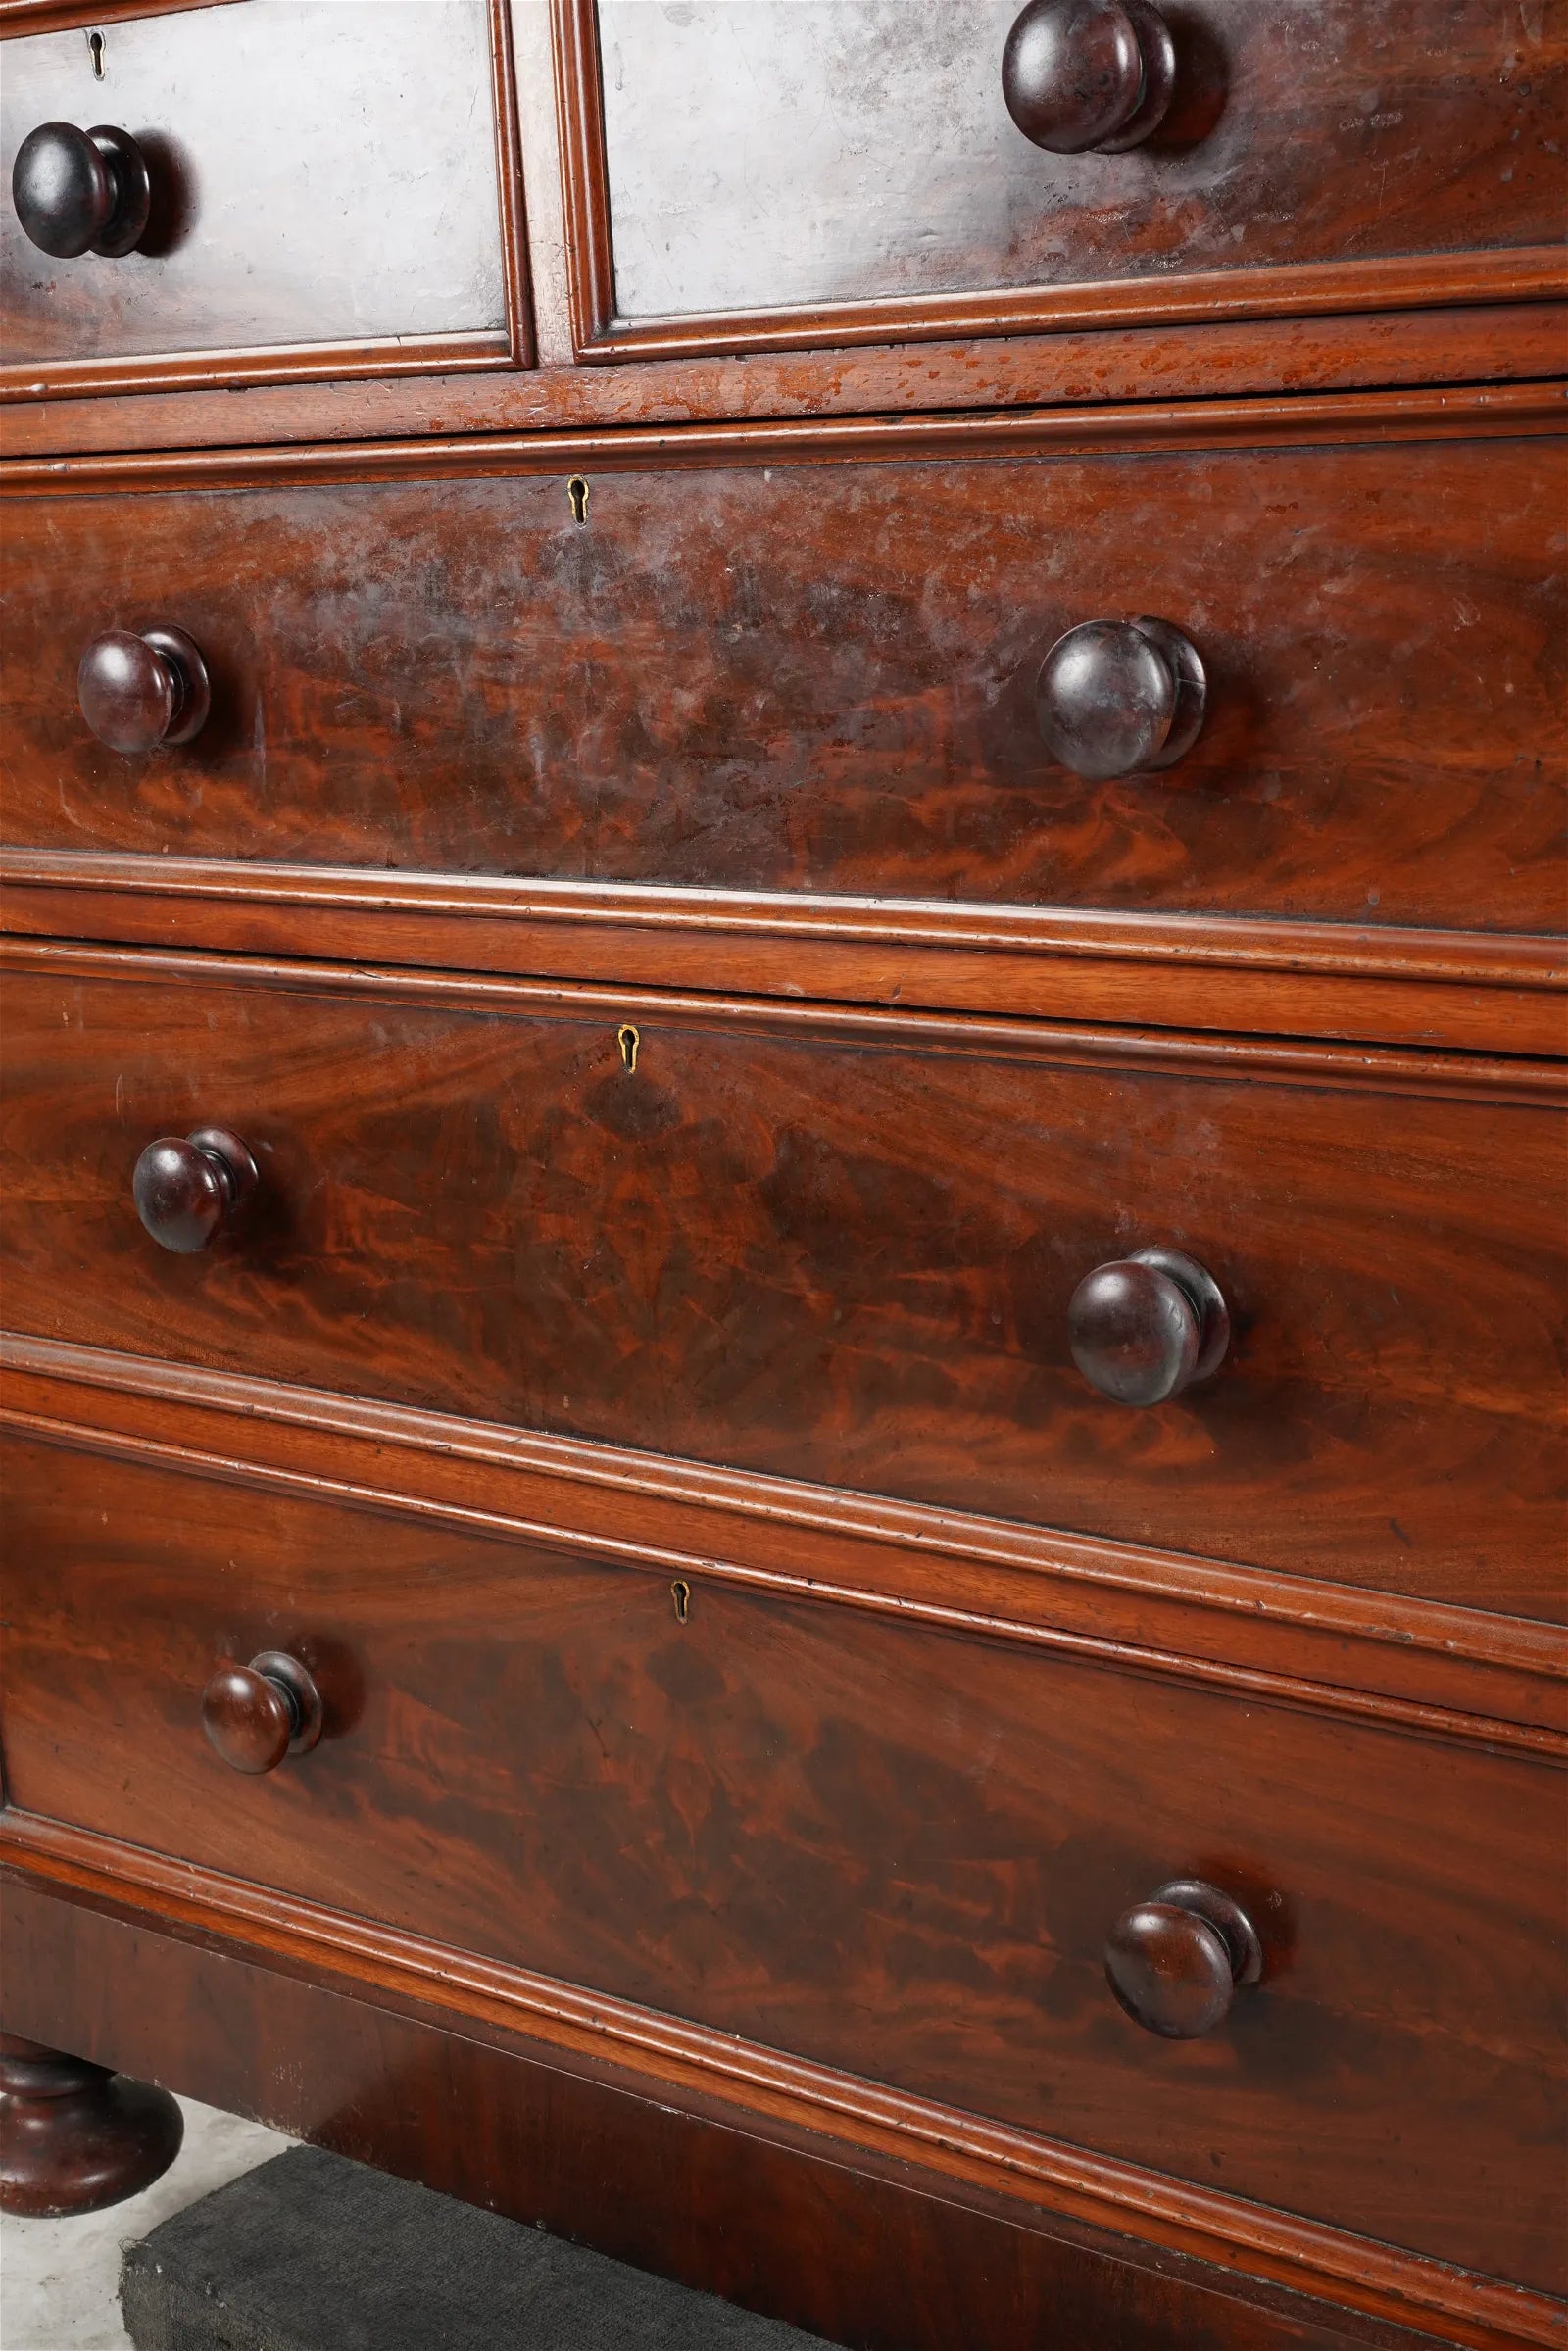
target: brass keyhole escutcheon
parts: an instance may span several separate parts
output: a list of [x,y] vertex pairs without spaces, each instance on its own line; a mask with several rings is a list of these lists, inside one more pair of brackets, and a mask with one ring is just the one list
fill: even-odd
[[691,1586],[683,1579],[675,1579],[670,1588],[677,1622],[683,1625],[689,1621],[691,1601]]
[[634,1074],[641,1041],[638,1029],[630,1023],[624,1023],[617,1030],[617,1041],[624,1068],[628,1074]]
[[575,475],[567,480],[566,488],[574,521],[579,524],[586,523],[589,496],[589,482],[581,475]]

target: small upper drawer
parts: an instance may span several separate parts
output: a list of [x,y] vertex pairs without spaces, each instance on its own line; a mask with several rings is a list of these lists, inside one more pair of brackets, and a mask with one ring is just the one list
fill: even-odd
[[1486,249],[1550,246],[1561,236],[1568,14],[1558,1],[1506,11],[1486,0],[1449,0],[1437,21],[1407,0],[1344,0],[1279,9],[1257,0],[1204,0],[1179,9],[1100,1],[963,0],[702,0],[675,9],[623,0],[577,0],[565,70],[587,83],[585,112],[602,103],[604,162],[584,156],[578,203],[612,257],[613,316],[583,320],[611,346],[721,347],[1005,327],[1068,318],[1197,316],[1407,300],[1486,281]]
[[[3,1264],[7,1322],[25,1332],[1031,1522],[1530,1617],[1561,1613],[1562,1116],[1554,1079],[1537,1069],[1303,1050],[1286,1055],[1011,1026],[617,998],[608,993],[12,946],[6,982]],[[200,1138],[215,1127],[237,1137],[260,1176],[242,1200]],[[1150,1249],[1194,1262],[1149,1265]]]
[[356,367],[377,358],[404,372],[422,358],[447,367],[469,355],[504,360],[511,345],[486,0],[364,0],[344,9],[299,0],[254,0],[9,41],[0,123],[0,331],[13,389],[91,389],[174,376],[183,381]]

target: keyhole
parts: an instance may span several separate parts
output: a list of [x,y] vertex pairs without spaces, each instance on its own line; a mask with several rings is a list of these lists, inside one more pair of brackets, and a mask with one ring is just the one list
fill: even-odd
[[566,486],[574,520],[580,524],[586,522],[589,494],[589,484],[583,476],[572,476]]
[[634,1074],[640,1043],[640,1034],[636,1027],[628,1023],[622,1025],[617,1031],[617,1041],[624,1066],[628,1074]]
[[105,36],[101,31],[93,30],[86,33],[87,44],[91,55],[94,77],[100,80],[105,78],[104,53],[105,47]]
[[683,1625],[689,1621],[691,1597],[691,1588],[684,1579],[676,1579],[670,1587],[677,1621]]

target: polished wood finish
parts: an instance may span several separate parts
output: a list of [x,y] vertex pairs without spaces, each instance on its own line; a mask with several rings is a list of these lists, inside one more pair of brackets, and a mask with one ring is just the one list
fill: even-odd
[[279,446],[180,448],[166,434],[137,449],[10,460],[0,469],[0,494],[29,498],[134,492],[384,481],[520,478],[543,474],[705,470],[727,463],[854,465],[882,460],[1109,455],[1287,446],[1358,447],[1371,443],[1563,436],[1568,417],[1568,384],[1501,378],[1456,387],[1326,392],[1305,399],[1208,398],[933,415],[912,402],[910,414],[873,415],[829,402],[784,419],[718,420],[675,435],[656,427],[600,428],[596,402],[593,423],[528,433],[462,430],[452,435],[316,443],[308,433]]
[[61,186],[22,191],[47,240],[103,243],[105,114],[144,152],[151,209],[134,251],[42,258],[3,207],[5,1003],[7,1629],[4,2024],[32,2042],[250,2111],[873,2351],[1034,2342],[1136,2351],[1563,2350],[1561,1884],[1568,1710],[1562,1565],[1563,652],[1563,9],[1346,0],[1283,15],[1252,0],[463,0],[462,7],[264,12],[0,0],[7,53],[3,150],[44,123]]
[[[956,2109],[1548,2291],[1558,2289],[1554,1976],[1562,1938],[1561,1770],[1463,1742],[1429,1742],[843,1610],[705,1586],[680,1621],[665,1578],[581,1562],[165,1473],[157,1467],[14,1455],[8,1783],[17,1808],[602,1993]],[[1176,1860],[1241,1901],[1264,1941],[1262,1980],[1208,2040],[1168,2045],[1120,2015],[1102,1972],[1106,1935]],[[265,1640],[310,1666],[334,1728],[304,1768],[250,1783],[198,1760],[190,1693],[215,1641],[243,1656]],[[1472,1886],[1484,1854],[1490,1893],[1485,1936],[1472,1937]],[[59,1561],[71,1560],[74,1609],[59,1606]],[[1183,1770],[1193,1753],[1224,1758],[1219,1773]],[[1490,2019],[1484,2047],[1471,2032],[1477,1998]]]
[[[108,24],[100,84],[80,30],[38,32],[7,43],[0,165],[9,182],[14,154],[40,122],[114,101],[134,125],[150,176],[151,214],[129,259],[44,271],[13,210],[0,210],[0,397],[23,398],[175,384],[506,365],[528,355],[509,36],[502,0],[377,0],[333,23],[305,3],[286,18],[222,6]],[[363,169],[366,138],[374,142],[381,168]]]
[[251,1777],[274,1770],[290,1755],[309,1751],[321,1737],[325,1710],[310,1670],[285,1652],[264,1650],[242,1667],[236,1661],[222,1666],[209,1679],[201,1697],[202,1726],[215,1752],[232,1769]]
[[400,434],[444,436],[765,417],[1024,408],[1065,403],[1322,392],[1417,384],[1482,385],[1553,376],[1568,363],[1568,319],[1557,304],[1521,301],[1466,309],[1275,322],[1217,322],[1198,327],[1116,329],[838,352],[628,363],[612,369],[542,367],[527,371],[372,378],[106,398],[41,399],[0,408],[0,447],[9,457],[374,438]]
[[164,746],[178,746],[193,740],[205,723],[211,709],[210,679],[200,650],[182,630],[150,626],[137,633],[114,629],[92,640],[83,654],[77,671],[77,702],[88,727],[104,746],[126,757],[145,755]]
[[1202,662],[1191,641],[1168,624],[1147,616],[1133,622],[1092,621],[1068,631],[1049,652],[1036,682],[1036,708],[1042,735],[1054,759],[1082,778],[1097,781],[1171,767],[1190,750],[1201,726],[1206,705],[1206,679]]
[[[1557,126],[1567,47],[1559,10],[1535,22],[1525,74],[1508,29],[1473,0],[1448,0],[1441,35],[1397,6],[1341,4],[1290,25],[1249,0],[1214,0],[1179,23],[1176,103],[1152,143],[1127,158],[1045,159],[1018,134],[1003,103],[1000,70],[1014,0],[956,0],[919,42],[904,41],[901,0],[870,0],[823,14],[804,37],[789,0],[673,19],[629,0],[554,0],[560,133],[576,348],[586,360],[869,342],[1058,325],[1393,308],[1563,288]],[[750,136],[736,137],[737,105],[750,117]],[[715,31],[730,71],[712,70]]]
[[[486,2020],[443,2032],[437,2013],[356,1987],[320,1988],[267,1952],[75,1901],[61,1901],[12,1873],[0,1875],[10,1997],[28,2022],[103,2046],[103,1983],[126,1986],[115,2037],[145,2071],[177,2069],[195,2095],[535,2225],[543,2226],[867,2351],[945,2351],[971,2337],[1000,2345],[1046,2335],[1065,2351],[1102,2351],[1107,2324],[1128,2351],[1161,2351],[1196,2338],[1213,2351],[1420,2351],[1435,2339],[1261,2282],[1182,2252],[1142,2246],[1053,2209],[996,2193],[741,2110],[690,2088],[661,2088],[603,2062],[551,2048]],[[1496,2345],[1497,2328],[1458,2322],[1448,2338]]]
[[1105,1949],[1106,1978],[1121,2006],[1136,2023],[1164,2039],[1202,2038],[1222,2025],[1230,2014],[1238,1987],[1258,1984],[1263,1975],[1264,1955],[1261,1938],[1242,1903],[1202,1880],[1179,1880],[1161,1886],[1151,1899],[1124,1910],[1112,1929]]
[[644,1566],[690,1591],[709,1578],[784,1597],[825,1596],[901,1621],[995,1633],[1057,1653],[1347,1717],[1568,1759],[1568,1665],[1551,1625],[1302,1578],[632,1451],[42,1340],[0,1339],[5,1377],[0,1420],[45,1441],[119,1458],[186,1461],[231,1482],[411,1512],[422,1523],[548,1542],[557,1552]]
[[184,1138],[163,1137],[146,1146],[132,1170],[132,1198],[143,1228],[163,1248],[178,1255],[198,1253],[237,1221],[257,1189],[259,1174],[248,1146],[222,1128],[203,1127]]
[[1176,48],[1167,23],[1149,0],[1028,0],[1009,29],[1002,60],[1003,95],[1014,124],[1038,147],[1057,155],[1120,153],[1143,144],[1158,128],[1169,108],[1176,84]]
[[0,2035],[0,2211],[28,2218],[73,2216],[96,2211],[141,2192],[168,2169],[180,2147],[184,2122],[177,2104],[166,2091],[121,2078],[108,2070],[9,2033]]
[[1092,1386],[1117,1402],[1143,1408],[1161,1404],[1217,1372],[1230,1346],[1230,1314],[1222,1294],[1206,1270],[1180,1251],[1153,1248],[1092,1270],[1077,1287],[1068,1304],[1068,1333],[1074,1360]]
[[[1525,440],[1071,461],[869,465],[834,475],[748,463],[694,474],[648,471],[601,478],[578,524],[564,475],[165,500],[21,501],[8,514],[7,835],[27,844],[595,879],[1529,931],[1559,927],[1562,634],[1548,537],[1560,496],[1561,442]],[[1208,718],[1179,766],[1093,785],[1053,760],[1036,726],[1034,680],[1064,624],[1080,619],[1087,563],[1100,611],[1154,612],[1191,634],[1208,675]],[[125,776],[74,721],[68,680],[81,642],[74,576],[90,573],[105,619],[158,604],[201,642],[214,675],[214,716],[178,763]]]
[[1076,1020],[1152,1022],[1170,1030],[1210,1023],[1228,1032],[1366,1040],[1553,1056],[1568,1043],[1568,945],[1560,939],[1130,913],[1120,915],[779,894],[463,878],[97,853],[0,851],[7,928],[18,934],[272,954],[606,981],[613,984]]
[[[1474,1098],[1357,1053],[1276,1067],[1242,1051],[1198,1080],[1155,1040],[967,1032],[964,1023],[754,1006],[662,1006],[544,988],[218,965],[194,966],[14,948],[8,1004],[6,1290],[11,1322],[24,1330],[1143,1542],[1209,1553],[1462,1603],[1556,1616],[1562,1603],[1554,1405],[1562,1272],[1560,1095],[1549,1076],[1481,1070]],[[1087,1388],[1069,1353],[1068,1299],[1124,1230],[1198,1258],[1222,1287],[1237,1334],[1221,1373],[1152,1415],[1126,1413]],[[125,1182],[132,1136],[183,1114],[240,1122],[263,1174],[244,1237],[191,1265],[137,1242]],[[615,1031],[634,1017],[643,1037],[635,1075],[625,1070]],[[68,1253],[92,1279],[63,1289],[53,1270]]]
[[131,252],[146,231],[151,206],[151,182],[145,156],[128,132],[104,124],[85,132],[71,123],[49,122],[28,133],[17,151],[12,177],[12,199],[18,220],[28,241],[51,258],[78,258],[89,251],[114,259]]

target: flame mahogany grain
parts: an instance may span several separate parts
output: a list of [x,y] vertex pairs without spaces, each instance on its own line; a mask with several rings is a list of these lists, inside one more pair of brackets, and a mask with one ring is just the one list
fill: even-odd
[[[1210,2351],[1430,2351],[1435,2338],[1104,2230],[1016,2197],[1006,2198],[725,2106],[685,2088],[658,2092],[601,2062],[570,2058],[480,2021],[443,2032],[438,2018],[382,1996],[375,2006],[280,1971],[275,1958],[161,1931],[157,1921],[81,1905],[9,1871],[0,1874],[9,2000],[29,2023],[101,2050],[112,2040],[146,2073],[173,2074],[191,2094],[667,2275],[865,2351],[953,2351],[954,2344],[1050,2341],[1061,2351],[1103,2351],[1109,2328],[1120,2351],[1170,2351],[1173,2343],[1200,2342]],[[124,1987],[106,2038],[104,1984]]]
[[[663,1575],[556,1560],[547,1551],[14,1443],[7,1769],[15,1805],[508,1961],[905,2090],[1548,2291],[1561,2289],[1554,1956],[1563,1933],[1563,1774],[1552,1764],[1340,1722],[823,1606],[698,1584],[682,1624]],[[1202,1878],[1244,1903],[1263,1941],[1263,1977],[1207,2040],[1166,2047],[1121,2013],[1103,1978],[1103,1941],[1123,1909],[1176,1875]],[[208,1752],[195,1700],[216,1660],[285,1646],[319,1686],[328,1732],[299,1767],[248,1782]]]
[[[622,1065],[615,998],[474,981],[451,1004],[438,980],[183,964],[125,954],[67,957],[16,945],[7,997],[4,1250],[8,1319],[24,1331],[662,1451],[1533,1617],[1561,1614],[1560,1456],[1554,1426],[1563,1268],[1560,1104],[1494,1067],[1467,1098],[1459,1058],[1420,1073],[1358,1052],[1274,1065],[1263,1048],[1190,1067],[1177,1047],[940,1020],[647,1003],[635,1076]],[[1066,1309],[1079,1280],[1131,1244],[1178,1249],[1205,1265],[1231,1307],[1232,1347],[1216,1377],[1153,1411],[1129,1412],[1092,1391],[1072,1363]],[[190,1260],[158,1249],[138,1226],[128,1183],[143,1138],[200,1120],[239,1127],[263,1174],[247,1224]]]
[[[19,501],[7,510],[4,798],[6,837],[23,845],[411,869],[1532,932],[1561,927],[1564,631],[1548,540],[1561,500],[1562,442],[1521,441],[804,467],[753,464],[596,476],[580,526],[561,477]],[[1209,676],[1203,732],[1172,770],[1091,783],[1053,761],[1035,723],[1034,682],[1047,649],[1079,621],[1154,612],[1192,637]],[[213,711],[198,741],[130,772],[85,729],[74,678],[84,634],[154,613],[195,636],[213,671]]]

